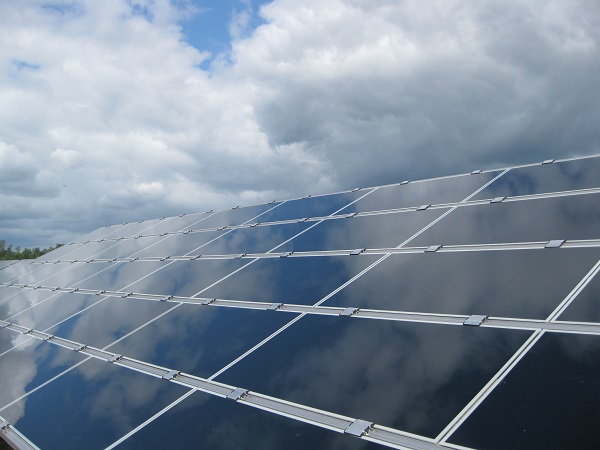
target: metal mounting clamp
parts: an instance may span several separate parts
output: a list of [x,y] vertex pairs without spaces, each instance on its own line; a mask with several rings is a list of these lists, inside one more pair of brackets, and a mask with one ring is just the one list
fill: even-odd
[[161,377],[166,380],[171,380],[177,377],[181,372],[179,371],[173,370],[171,370]]
[[349,317],[355,314],[359,311],[359,309],[354,307],[348,307],[341,312],[340,312],[339,316],[345,317]]
[[558,248],[562,246],[564,244],[565,240],[550,240],[545,246],[545,248]]
[[470,315],[463,323],[463,325],[468,326],[479,326],[489,317],[486,315]]
[[248,390],[241,388],[235,388],[231,393],[226,396],[227,399],[235,401],[242,399],[244,397],[248,394]]
[[359,419],[356,419],[353,423],[348,426],[344,431],[344,433],[349,434],[356,437],[361,437],[366,434],[370,431],[374,424],[371,422]]
[[118,354],[114,354],[116,355],[112,355],[107,361],[111,363],[115,363],[116,362],[123,358],[123,356]]

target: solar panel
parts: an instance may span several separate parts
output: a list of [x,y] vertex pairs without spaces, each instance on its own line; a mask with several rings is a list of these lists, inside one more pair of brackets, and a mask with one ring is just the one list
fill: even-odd
[[596,156],[493,170],[478,169],[466,174],[334,193],[102,227],[33,261],[0,261],[0,434],[16,448],[221,448],[480,449],[585,447],[598,440],[600,333],[600,157]]

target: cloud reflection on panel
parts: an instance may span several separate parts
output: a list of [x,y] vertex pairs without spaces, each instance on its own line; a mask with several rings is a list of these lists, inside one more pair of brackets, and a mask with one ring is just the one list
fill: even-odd
[[509,242],[538,242],[556,239],[595,239],[600,237],[600,212],[596,207],[600,198],[598,194],[584,195],[483,205],[459,208],[415,239],[411,245],[504,243]]
[[280,247],[279,251],[297,251],[330,250],[369,248],[392,248],[397,246],[442,214],[442,209],[432,211],[423,211],[347,218],[323,221],[315,227]]
[[[13,351],[0,356],[0,379],[3,381],[0,384],[0,408],[17,398],[25,393],[25,388],[36,375],[37,369],[35,362],[22,352]],[[13,337],[17,334],[6,330],[0,330],[0,352],[13,346]],[[23,415],[24,400],[14,410],[12,417],[6,417],[2,411],[0,414],[12,423]]]
[[[184,393],[186,388],[102,361],[92,359],[55,380],[44,388],[31,394],[27,399],[27,407],[20,419],[13,422],[17,428],[35,443],[46,448],[74,449],[85,448],[104,448]],[[14,417],[15,406],[11,406],[1,413]]]
[[[304,404],[424,435],[434,437],[466,404],[524,341],[529,336],[527,332],[391,322],[316,316],[307,316],[296,324],[220,376],[218,380]],[[260,370],[269,366],[269,371]]]
[[202,296],[228,299],[270,302],[293,303],[311,305],[315,303],[360,272],[377,259],[377,257],[364,255],[359,258],[353,257],[294,257],[261,259],[217,284],[201,294]]
[[485,198],[493,198],[497,196],[508,196],[525,195],[548,192],[555,192],[578,189],[594,188],[600,186],[600,159],[596,158],[540,165],[524,168],[514,168],[493,183],[474,198],[480,199]]
[[[20,397],[82,359],[81,355],[35,339],[30,339],[28,343],[12,350],[0,356],[0,376],[3,381],[0,386],[0,414],[14,424],[26,414],[28,398],[18,399]],[[5,346],[7,340],[14,341],[13,333],[3,329],[0,338],[0,345]]]
[[469,315],[476,314],[506,317],[516,317],[545,320],[600,258],[600,252],[596,249],[574,249],[558,251],[543,250],[532,250],[415,254],[393,255],[365,274],[327,301],[323,306],[340,306],[402,311]]

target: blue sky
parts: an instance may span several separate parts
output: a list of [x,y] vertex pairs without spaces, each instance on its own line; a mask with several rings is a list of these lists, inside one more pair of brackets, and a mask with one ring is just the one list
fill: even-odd
[[247,2],[239,0],[30,0],[0,2],[0,237],[15,247],[47,246],[68,242],[87,232],[105,225],[329,192],[539,161],[600,153],[600,3],[596,0],[449,0],[424,2],[420,0],[280,0]]
[[230,24],[239,14],[248,14],[247,28],[245,30],[245,35],[250,35],[255,28],[264,22],[259,15],[259,6],[271,2],[267,0],[196,0],[192,2],[198,11],[188,19],[181,21],[182,30],[188,43],[201,51],[209,51],[213,56],[200,66],[204,69],[208,69],[216,54],[227,53],[231,50]]

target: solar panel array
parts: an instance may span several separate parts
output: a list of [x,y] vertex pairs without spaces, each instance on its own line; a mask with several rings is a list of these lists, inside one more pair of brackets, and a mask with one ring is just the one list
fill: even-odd
[[600,167],[600,157],[587,157],[417,181],[271,203],[104,227],[33,261],[3,262],[0,266],[0,423],[2,436],[18,448],[96,449],[109,448],[353,448],[587,448],[598,442],[600,417]]

